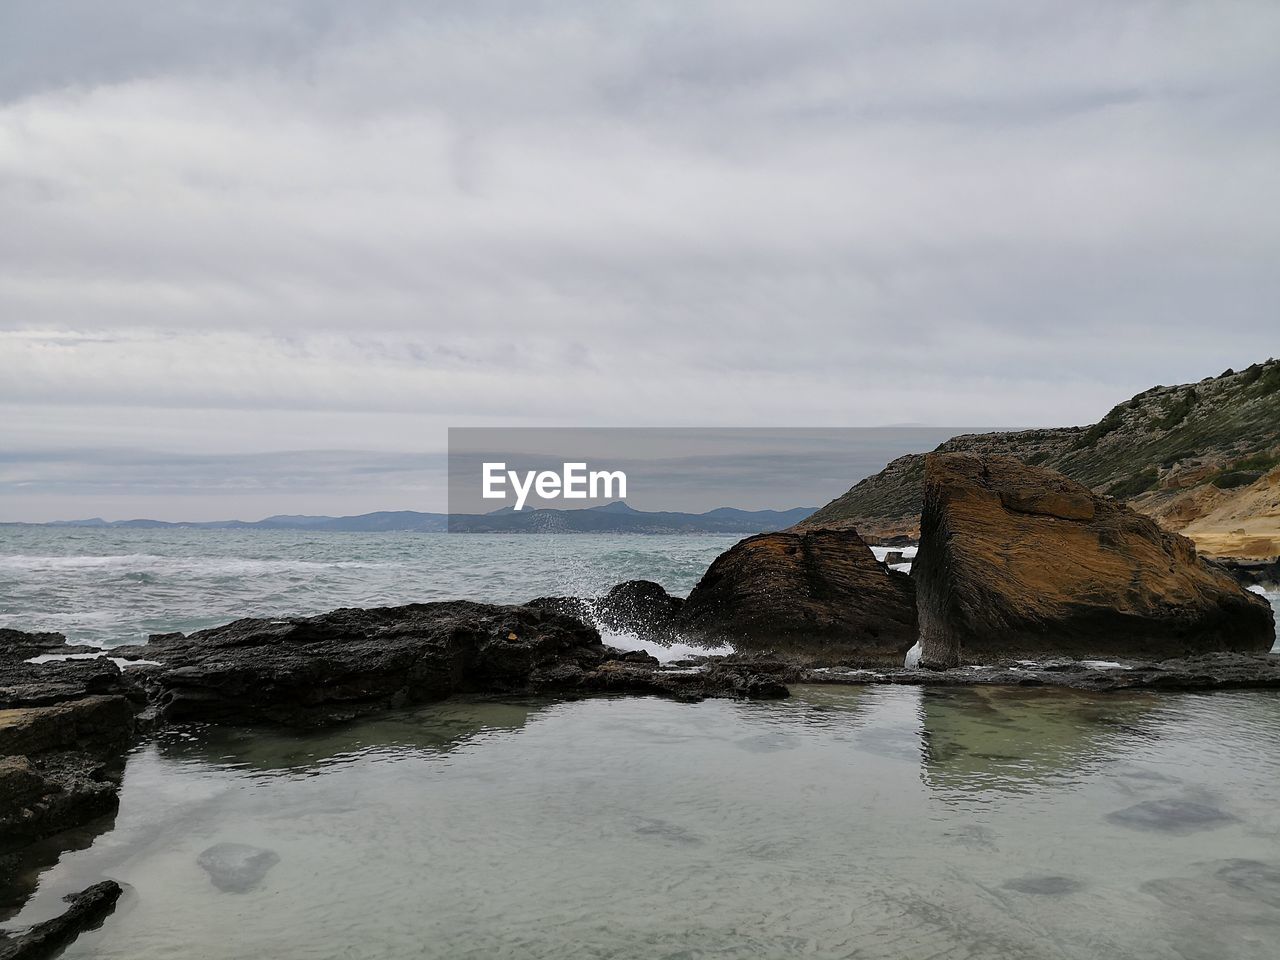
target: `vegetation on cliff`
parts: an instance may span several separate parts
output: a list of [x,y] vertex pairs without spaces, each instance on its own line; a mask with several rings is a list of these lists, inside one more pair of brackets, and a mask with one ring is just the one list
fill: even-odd
[[[1172,529],[1181,529],[1224,507],[1230,499],[1265,482],[1268,471],[1280,464],[1280,360],[1272,359],[1238,372],[1229,370],[1191,385],[1155,386],[1114,407],[1098,423],[1088,426],[963,435],[944,442],[934,451],[1013,456],[1027,464],[1052,468],[1100,493],[1123,500]],[[802,526],[824,526],[854,523],[867,535],[917,534],[923,490],[924,454],[903,456],[810,516]],[[1274,550],[1280,549],[1280,522],[1277,518]]]

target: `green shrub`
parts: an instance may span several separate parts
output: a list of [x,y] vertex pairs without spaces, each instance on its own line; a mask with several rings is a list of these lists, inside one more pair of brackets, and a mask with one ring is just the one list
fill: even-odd
[[1099,440],[1123,426],[1124,421],[1121,412],[1121,407],[1117,406],[1110,411],[1101,421],[1086,430],[1074,444],[1072,449],[1084,449],[1096,445]]
[[1166,409],[1165,416],[1157,423],[1161,429],[1168,430],[1182,423],[1198,401],[1199,397],[1194,387],[1190,387]]
[[1255,389],[1257,395],[1263,396],[1280,391],[1280,364],[1272,364],[1267,367],[1265,371],[1258,379]]
[[1280,463],[1280,455],[1263,451],[1251,455],[1235,462],[1230,466],[1229,470],[1264,473]]
[[1128,499],[1152,489],[1158,483],[1158,472],[1154,467],[1119,481],[1108,489],[1108,494],[1118,499]]
[[1211,482],[1216,487],[1223,489],[1232,489],[1249,485],[1259,479],[1261,473],[1246,471],[1226,471],[1213,478]]

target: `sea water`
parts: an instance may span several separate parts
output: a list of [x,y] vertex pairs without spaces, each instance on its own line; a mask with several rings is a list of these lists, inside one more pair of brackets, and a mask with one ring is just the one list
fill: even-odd
[[[41,875],[36,896],[5,926],[16,928],[59,913],[63,895],[110,876],[126,886],[116,913],[65,954],[77,958],[700,958],[1154,958],[1271,960],[1280,953],[1280,692],[1086,694],[1067,690],[797,687],[790,701],[678,703],[657,698],[466,698],[312,734],[197,726],[171,730],[138,746],[128,758],[118,813],[81,831],[79,847]],[[455,598],[514,601],[550,594],[592,595],[625,578],[646,577],[682,594],[734,537],[486,536],[0,529],[0,626],[60,630],[77,642],[132,643],[150,632],[198,629],[240,616],[314,613],[340,606]],[[248,890],[220,890],[200,858],[218,843],[269,850],[269,868]]]

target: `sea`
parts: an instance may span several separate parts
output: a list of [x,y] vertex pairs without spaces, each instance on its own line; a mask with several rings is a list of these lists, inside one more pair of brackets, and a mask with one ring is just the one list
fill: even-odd
[[[681,703],[654,697],[464,697],[317,732],[185,726],[143,740],[128,757],[118,813],[87,826],[40,876],[36,894],[2,926],[16,930],[65,910],[61,897],[109,876],[126,889],[113,915],[66,950],[65,958],[248,958],[565,958],[569,960],[748,958],[1036,960],[1275,960],[1280,947],[1280,690],[1195,693],[1132,691],[1104,695],[1057,689],[797,686],[788,700]],[[622,579],[649,578],[682,595],[735,537],[415,535],[0,527],[0,626],[62,631],[75,643],[132,644],[155,632],[194,630],[240,617],[315,613],[337,607],[460,598],[508,602],[543,595],[596,595]],[[243,846],[261,853],[251,882],[220,886],[208,863]]]

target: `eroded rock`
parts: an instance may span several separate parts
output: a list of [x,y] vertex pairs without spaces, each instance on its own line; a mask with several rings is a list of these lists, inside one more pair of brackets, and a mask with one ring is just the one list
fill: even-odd
[[916,617],[913,587],[908,576],[891,570],[878,561],[854,529],[806,529],[764,534],[744,539],[715,560],[686,600],[678,618],[679,631],[687,637],[732,643],[737,649],[772,649],[845,662],[899,664],[916,639]]
[[104,880],[66,898],[69,908],[62,914],[50,920],[36,924],[26,931],[16,935],[0,934],[0,960],[43,960],[54,957],[82,933],[99,925],[113,911],[123,889],[114,880]]
[[1162,659],[1219,651],[1269,651],[1274,641],[1275,625],[1269,604],[1198,558],[1191,540],[1161,530],[1154,521],[1053,471],[1028,466],[1010,457],[936,453],[927,457],[920,550],[912,569],[920,616],[921,664],[938,667],[1047,656]]

